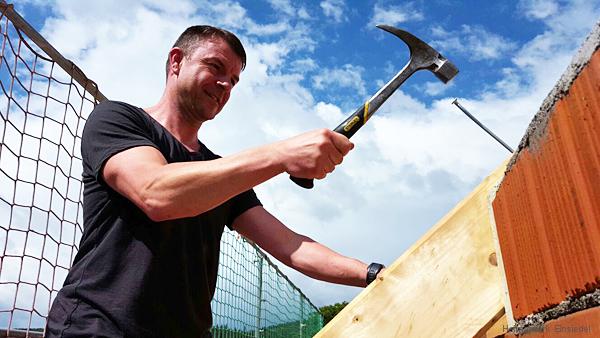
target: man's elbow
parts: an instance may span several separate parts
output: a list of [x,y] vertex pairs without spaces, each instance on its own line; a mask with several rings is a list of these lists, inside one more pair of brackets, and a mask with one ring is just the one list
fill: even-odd
[[149,218],[154,222],[160,222],[172,219],[177,218],[171,205],[165,201],[161,199],[150,196],[145,196],[140,199],[138,206],[146,215]]

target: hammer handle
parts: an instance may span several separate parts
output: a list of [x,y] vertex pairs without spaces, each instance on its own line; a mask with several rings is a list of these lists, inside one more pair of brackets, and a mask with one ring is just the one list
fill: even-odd
[[[366,122],[368,120],[369,106],[368,101],[364,106],[359,108],[343,122],[334,129],[334,131],[343,135],[347,137],[347,138],[351,138]],[[291,180],[298,185],[306,189],[310,189],[314,187],[314,179],[301,178],[290,176]]]
[[[395,91],[402,84],[418,69],[414,66],[412,62],[410,62],[391,80],[385,85],[375,94],[364,105],[360,107],[344,121],[333,130],[349,138],[357,132],[379,108]],[[298,185],[309,190],[314,187],[314,179],[299,178],[290,176],[290,179]]]
[[302,178],[291,176],[290,175],[290,179],[295,183],[301,187],[307,189],[312,189],[314,186],[314,179]]
[[363,105],[365,106],[360,107],[352,114],[345,120],[334,129],[334,131],[343,135],[350,139],[365,123],[366,123],[373,111],[369,111],[370,107],[369,104],[369,100]]

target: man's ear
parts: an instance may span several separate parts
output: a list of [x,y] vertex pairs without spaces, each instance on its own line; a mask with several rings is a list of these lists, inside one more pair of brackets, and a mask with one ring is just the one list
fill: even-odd
[[183,62],[184,57],[182,49],[178,47],[173,47],[169,52],[169,72],[178,75],[181,68],[182,60]]

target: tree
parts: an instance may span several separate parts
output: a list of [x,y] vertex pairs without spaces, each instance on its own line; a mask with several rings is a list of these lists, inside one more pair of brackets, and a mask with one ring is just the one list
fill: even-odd
[[331,305],[324,306],[319,309],[322,314],[324,318],[324,322],[323,324],[325,325],[330,321],[347,305],[348,305],[348,302],[344,301],[344,302]]

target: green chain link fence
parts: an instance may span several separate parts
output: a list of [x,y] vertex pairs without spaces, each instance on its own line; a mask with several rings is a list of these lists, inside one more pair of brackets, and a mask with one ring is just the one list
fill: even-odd
[[[41,337],[49,308],[64,280],[77,250],[82,233],[82,195],[80,141],[84,123],[93,106],[105,98],[94,83],[88,79],[78,67],[63,57],[8,4],[0,0],[0,266],[0,336],[13,337]],[[222,239],[219,274],[216,293],[212,304],[214,319],[213,336],[218,337],[311,337],[323,327],[322,316],[318,310],[256,246],[246,241],[237,234],[226,229]]]
[[215,298],[212,305],[214,317],[213,336],[218,337],[312,337],[323,327],[322,315],[303,293],[295,286],[290,281],[264,253],[252,244],[246,241],[234,232],[226,230],[223,236],[221,247],[220,268]]

